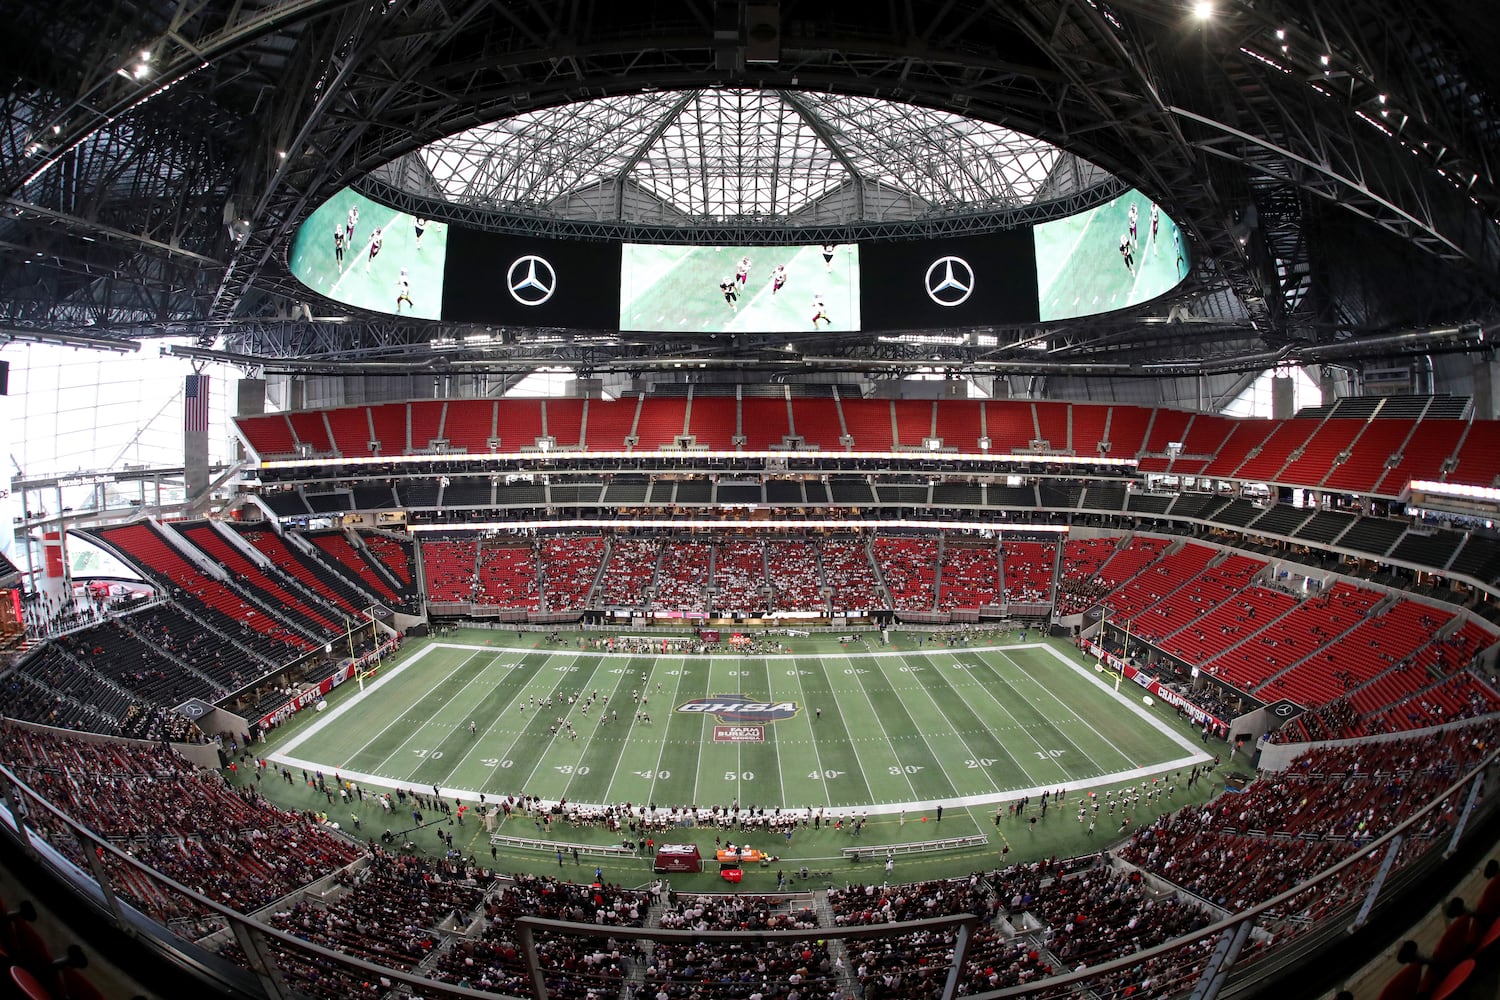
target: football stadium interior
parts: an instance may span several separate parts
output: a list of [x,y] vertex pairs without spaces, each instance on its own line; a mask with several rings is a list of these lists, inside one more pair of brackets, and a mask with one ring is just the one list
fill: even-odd
[[1500,812],[1493,790],[1500,716],[1500,62],[1500,6],[1457,0],[646,0],[131,0],[0,0],[6,30],[0,130],[0,840],[0,998],[557,998],[561,1000],[895,1000],[961,997],[1476,999],[1500,995]]

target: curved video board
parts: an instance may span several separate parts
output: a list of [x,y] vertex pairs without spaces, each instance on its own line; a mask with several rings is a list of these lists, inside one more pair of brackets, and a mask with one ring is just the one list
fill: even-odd
[[321,295],[352,306],[415,318],[521,326],[575,327],[648,332],[795,333],[801,331],[878,331],[1023,323],[1072,318],[1108,312],[1157,298],[1188,275],[1187,253],[1178,226],[1142,194],[1133,191],[1078,215],[1037,225],[975,236],[852,244],[694,246],[566,240],[495,233],[422,220],[345,189],[314,212],[299,230],[289,258],[293,275]]

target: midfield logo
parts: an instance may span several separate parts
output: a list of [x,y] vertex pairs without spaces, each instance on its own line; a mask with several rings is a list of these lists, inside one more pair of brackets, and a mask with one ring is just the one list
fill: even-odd
[[747,723],[756,724],[767,723],[794,718],[800,709],[796,702],[777,702],[751,701],[740,695],[729,695],[694,699],[678,706],[676,712],[714,715],[723,723]]

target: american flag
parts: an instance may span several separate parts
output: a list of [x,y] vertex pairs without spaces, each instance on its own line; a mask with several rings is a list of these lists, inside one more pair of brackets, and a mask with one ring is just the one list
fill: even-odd
[[207,432],[209,420],[210,376],[198,374],[186,376],[184,403],[184,430],[190,432]]

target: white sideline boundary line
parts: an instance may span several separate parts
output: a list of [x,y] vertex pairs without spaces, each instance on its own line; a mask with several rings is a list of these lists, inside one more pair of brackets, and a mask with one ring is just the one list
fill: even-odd
[[[999,805],[1026,795],[1034,798],[1063,786],[1072,794],[1174,771],[1211,760],[1212,755],[1198,749],[1192,742],[1077,663],[1044,642],[983,647],[938,647],[937,653],[960,649],[970,652],[1043,649],[1179,747],[1189,752],[1186,756],[1147,767],[1115,772],[1075,782],[1063,782],[997,793],[859,807],[873,816],[926,809]],[[628,658],[673,654],[581,653],[575,649],[541,650],[445,643],[431,643],[376,679],[343,704],[325,714],[266,760],[309,771],[323,770],[327,765],[292,756],[291,752],[335,722],[379,687],[437,648],[528,654],[543,652],[561,656],[597,655],[603,657]],[[362,772],[338,771],[340,776],[368,788],[415,788],[422,792],[427,787]],[[465,789],[439,788],[442,797],[477,802],[481,792]],[[850,658],[906,656],[912,651],[841,654]],[[806,659],[814,654],[769,654],[758,658],[787,660]],[[526,789],[518,788],[505,793],[486,792],[487,802],[505,794],[519,794]],[[573,803],[582,809],[603,808],[605,803]],[[805,809],[805,804],[782,803],[782,809]]]

